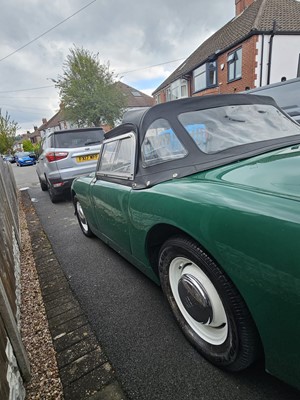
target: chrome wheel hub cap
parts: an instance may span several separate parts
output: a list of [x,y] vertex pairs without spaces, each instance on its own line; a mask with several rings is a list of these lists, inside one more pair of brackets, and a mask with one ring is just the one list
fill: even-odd
[[183,305],[190,316],[196,321],[204,324],[208,324],[212,321],[213,317],[213,312],[209,297],[205,289],[198,279],[192,275],[188,274],[184,274],[180,279],[178,283],[178,291],[180,299]]
[[169,279],[172,292],[177,305],[182,315],[188,324],[197,335],[207,342],[214,345],[220,345],[225,342],[228,334],[228,322],[226,313],[221,299],[214,285],[207,275],[198,266],[190,260],[184,257],[176,257],[171,262],[169,270]]

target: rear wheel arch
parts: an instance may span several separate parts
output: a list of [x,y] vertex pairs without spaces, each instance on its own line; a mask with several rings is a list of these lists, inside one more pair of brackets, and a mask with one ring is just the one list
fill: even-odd
[[48,189],[47,180],[45,175],[44,178],[46,179],[43,179],[43,175],[39,176],[41,175],[37,174],[38,176],[39,181],[40,185],[42,191],[47,191]]
[[78,220],[79,225],[84,235],[88,237],[92,237],[95,235],[94,234],[90,228],[90,227],[85,215],[80,203],[80,202],[76,194],[72,192],[72,198],[75,210],[75,214]]
[[148,233],[146,240],[146,253],[149,260],[152,268],[156,275],[159,277],[158,268],[158,263],[160,250],[164,243],[169,239],[174,236],[180,235],[195,240],[194,238],[193,238],[184,231],[172,225],[168,224],[158,224],[153,227]]
[[71,199],[74,205],[74,199],[76,195],[75,191],[73,190],[71,190]]
[[61,200],[61,195],[54,193],[54,190],[52,185],[49,179],[46,176],[46,182],[49,195],[50,198],[52,203],[56,203]]

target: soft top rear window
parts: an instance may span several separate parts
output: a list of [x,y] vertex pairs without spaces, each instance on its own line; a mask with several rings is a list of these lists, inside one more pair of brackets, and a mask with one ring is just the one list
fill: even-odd
[[207,154],[213,154],[236,146],[292,136],[300,134],[300,127],[288,118],[276,108],[271,105],[258,104],[256,105],[233,105],[183,113],[178,116],[179,120],[201,151]]
[[144,141],[141,148],[141,152],[144,166],[149,166],[185,157],[187,155],[187,151],[184,147],[171,127],[168,121],[164,119],[160,118],[155,121],[151,124],[147,130]]
[[76,148],[101,144],[104,138],[104,131],[101,129],[97,130],[81,130],[61,132],[57,132],[53,135],[54,145],[55,148]]

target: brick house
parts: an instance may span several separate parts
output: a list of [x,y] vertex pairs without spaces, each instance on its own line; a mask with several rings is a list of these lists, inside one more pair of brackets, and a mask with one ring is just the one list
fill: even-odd
[[300,76],[300,1],[294,0],[235,0],[235,17],[198,47],[159,87],[153,93],[156,104],[180,98],[210,94],[229,93],[238,92]]

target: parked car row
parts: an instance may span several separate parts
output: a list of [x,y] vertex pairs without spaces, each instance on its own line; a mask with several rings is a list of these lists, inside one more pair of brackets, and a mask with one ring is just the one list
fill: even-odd
[[31,152],[16,152],[14,155],[8,154],[2,156],[3,160],[11,163],[15,163],[18,165],[17,166],[34,165],[36,164],[36,161],[37,157],[35,153]]

